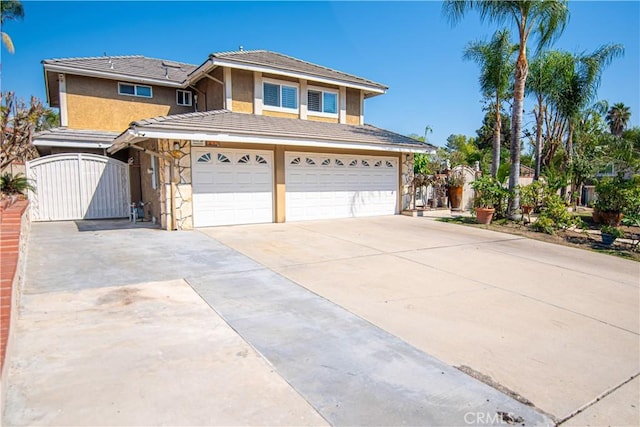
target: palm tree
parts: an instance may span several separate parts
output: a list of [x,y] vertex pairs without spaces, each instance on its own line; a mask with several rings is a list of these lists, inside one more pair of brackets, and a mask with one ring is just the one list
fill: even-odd
[[[2,0],[0,3],[0,25],[4,25],[5,22],[11,20],[20,20],[24,18],[24,10],[21,1],[15,0]],[[7,33],[1,32],[2,41],[6,48],[10,53],[14,53],[15,49],[11,37]]]
[[479,64],[481,68],[480,81],[481,90],[485,96],[495,98],[494,108],[495,122],[493,131],[491,175],[496,178],[500,163],[501,131],[502,124],[501,117],[501,111],[502,103],[508,92],[511,74],[513,73],[514,63],[512,59],[513,54],[517,51],[518,47],[510,43],[509,31],[505,29],[495,32],[490,42],[472,42],[468,44],[464,52],[463,59],[472,60]]
[[535,159],[534,180],[538,180],[540,176],[542,160],[543,140],[543,122],[545,118],[550,112],[548,107],[552,100],[557,99],[562,90],[562,81],[561,77],[567,74],[567,70],[573,67],[573,58],[571,54],[565,52],[553,51],[546,51],[538,54],[531,63],[527,80],[526,93],[534,96],[537,104],[533,111],[536,121]]
[[624,103],[616,103],[608,111],[605,119],[609,125],[612,134],[620,137],[624,131],[626,127],[631,115],[630,108],[624,105]]
[[517,187],[519,179],[522,123],[525,88],[528,71],[527,50],[527,43],[532,30],[537,36],[539,50],[548,44],[561,34],[569,17],[568,0],[446,0],[443,5],[443,11],[453,24],[459,22],[467,11],[473,9],[478,11],[482,20],[503,24],[508,22],[513,24],[517,27],[519,38],[519,50],[514,73],[514,89],[512,111],[511,151],[510,156],[511,164],[509,184],[509,189],[514,192],[509,211],[513,214],[519,207],[519,198]]
[[603,45],[591,54],[573,55],[571,67],[564,76],[564,84],[562,90],[558,92],[555,101],[558,110],[567,119],[569,126],[566,148],[568,164],[571,164],[573,157],[573,138],[576,124],[585,108],[595,100],[602,73],[606,67],[616,58],[624,55],[624,47],[619,44]]

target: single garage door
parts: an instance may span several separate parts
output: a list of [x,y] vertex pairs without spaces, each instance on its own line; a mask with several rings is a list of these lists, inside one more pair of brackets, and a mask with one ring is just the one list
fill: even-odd
[[195,227],[273,222],[273,152],[267,151],[203,148],[193,148],[192,155],[193,218]]
[[26,175],[34,184],[37,192],[29,194],[32,221],[44,221],[115,218],[128,216],[130,203],[129,168],[127,164],[114,159],[99,155],[91,154],[70,153],[42,157],[28,162]]
[[285,152],[286,185],[286,221],[387,215],[396,214],[398,198],[398,158],[384,157]]

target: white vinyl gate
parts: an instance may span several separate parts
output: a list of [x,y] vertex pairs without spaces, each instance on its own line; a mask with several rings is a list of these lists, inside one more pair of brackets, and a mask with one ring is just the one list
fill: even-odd
[[27,162],[26,174],[37,191],[29,193],[31,216],[32,221],[46,221],[128,217],[130,204],[129,169],[127,164],[111,158],[94,154],[70,153],[47,156]]

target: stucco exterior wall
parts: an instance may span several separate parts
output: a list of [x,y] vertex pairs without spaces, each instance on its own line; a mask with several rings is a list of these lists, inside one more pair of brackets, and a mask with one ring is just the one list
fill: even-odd
[[307,115],[307,119],[311,121],[315,121],[331,123],[338,123],[340,119],[336,118],[326,117],[320,116],[316,116],[308,113]]
[[[207,111],[223,109],[224,107],[224,89],[223,85],[206,77],[199,80],[195,86],[198,90],[198,111]],[[220,81],[223,81],[223,73],[222,68],[216,68],[209,73],[209,75]]]
[[360,117],[362,110],[361,95],[361,91],[356,89],[346,88],[346,118],[347,124],[356,125],[360,125]]
[[274,111],[263,109],[263,115],[268,116],[278,117],[285,118],[299,118],[299,114],[282,112],[278,111]]
[[158,86],[152,86],[153,98],[147,98],[128,96],[118,94],[118,81],[71,75],[66,75],[66,82],[68,127],[72,129],[86,129],[112,131],[121,131],[127,128],[132,121],[163,115],[185,113],[193,111],[193,107],[177,106],[176,101],[176,89]]
[[253,72],[244,70],[232,69],[231,73],[232,89],[232,111],[236,112],[253,114],[254,110],[254,87]]

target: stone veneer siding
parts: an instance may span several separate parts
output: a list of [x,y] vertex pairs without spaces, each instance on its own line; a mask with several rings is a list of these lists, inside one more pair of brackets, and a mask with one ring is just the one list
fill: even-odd
[[401,211],[405,210],[410,209],[411,205],[411,195],[412,183],[414,176],[414,153],[403,153],[401,156],[401,189],[402,193],[401,206]]
[[[187,140],[178,140],[162,139],[158,141],[158,153],[175,157],[175,190],[174,199],[176,204],[175,209],[176,218],[175,225],[177,230],[188,230],[193,229],[192,179],[191,162],[191,143]],[[167,202],[171,194],[170,177],[170,167],[168,161],[164,160],[159,160],[159,187],[165,187],[160,193],[160,219],[162,225],[165,229],[167,225],[171,220],[171,206]],[[181,146],[177,151],[173,149],[176,142]]]

